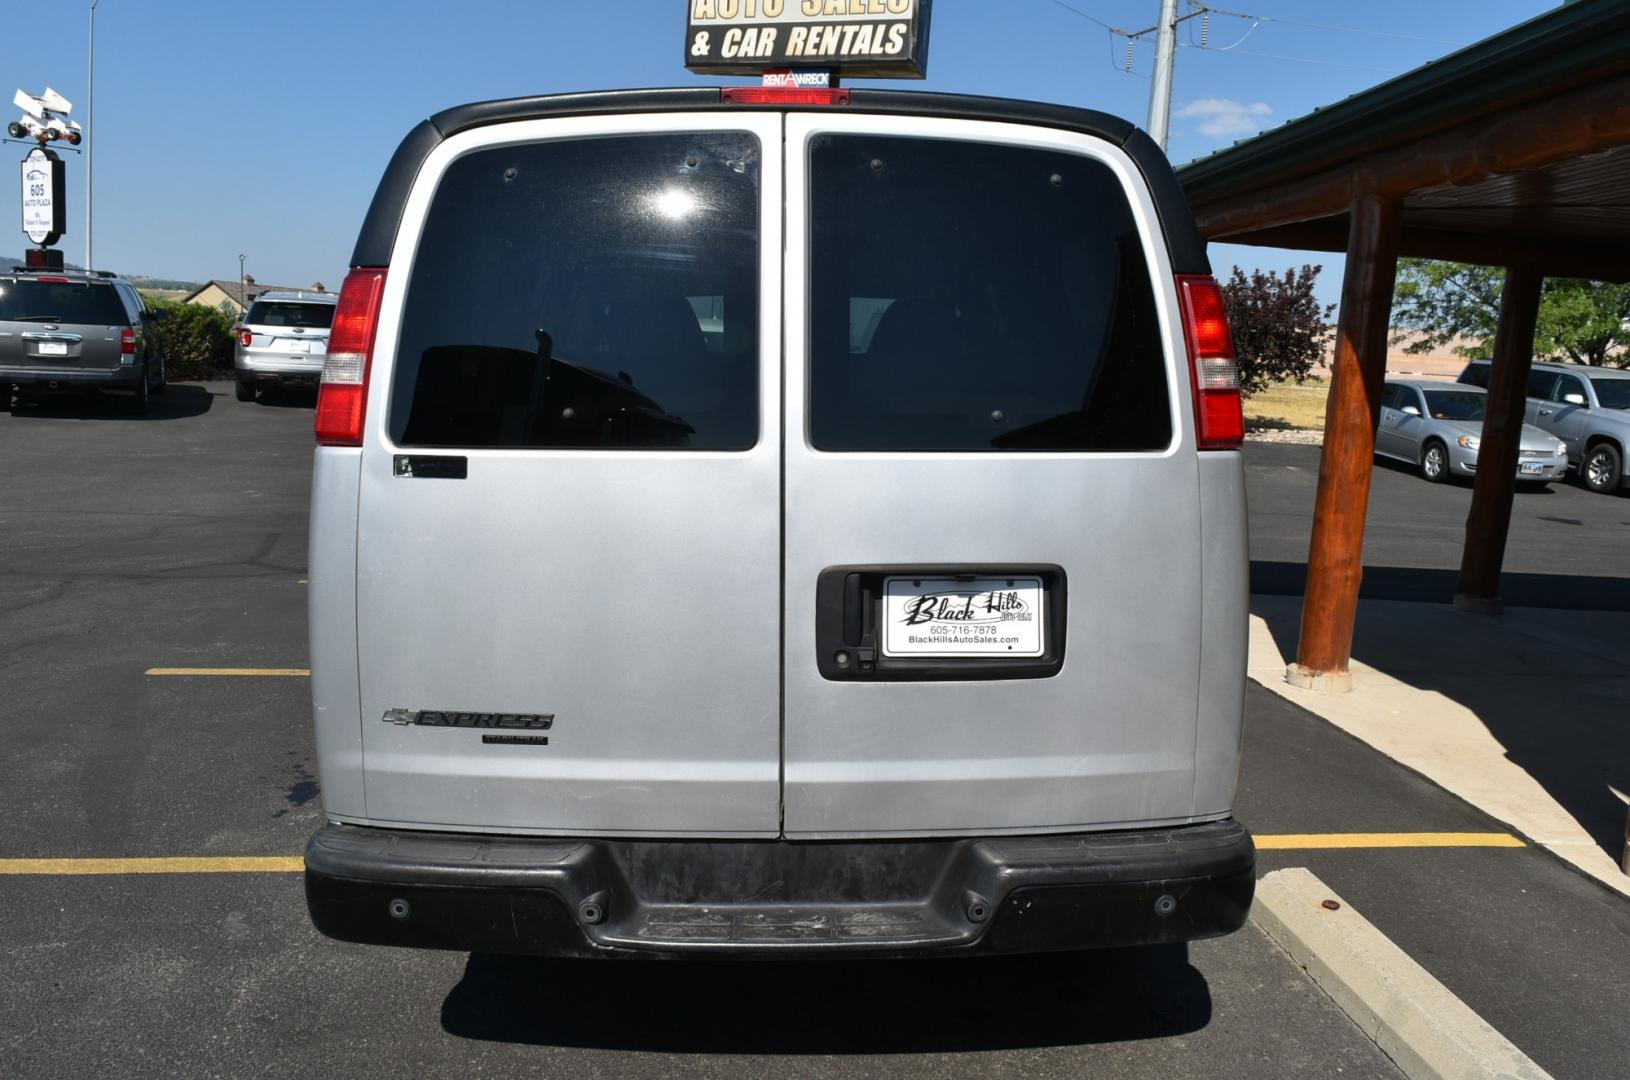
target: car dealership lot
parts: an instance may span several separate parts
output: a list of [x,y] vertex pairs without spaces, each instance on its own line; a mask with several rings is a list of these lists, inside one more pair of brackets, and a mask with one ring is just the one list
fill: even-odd
[[[114,404],[53,403],[1,417],[0,677],[9,743],[0,760],[0,859],[281,856],[283,869],[220,874],[217,863],[176,864],[168,874],[83,874],[73,861],[0,877],[7,978],[0,980],[0,1076],[532,1074],[607,1076],[732,1073],[747,1075],[1171,1075],[1397,1075],[1375,1046],[1256,928],[1182,949],[999,961],[782,965],[552,963],[356,947],[321,939],[309,926],[291,859],[320,820],[305,680],[298,675],[149,675],[151,668],[305,669],[305,589],[310,398],[272,396],[262,405],[234,402],[229,383],[172,386],[147,418],[129,418]],[[1601,925],[1548,948],[1604,993],[1612,989],[1590,958],[1611,955],[1624,922],[1583,883],[1533,849],[1264,855],[1266,867],[1308,864],[1557,1075],[1586,1075],[1623,1046],[1570,1029],[1565,1007],[1497,995],[1474,1001],[1490,958],[1481,926],[1502,924],[1503,953],[1541,963],[1508,929],[1536,921],[1519,897],[1564,892],[1549,912]],[[1253,687],[1240,815],[1260,833],[1497,828],[1343,736],[1304,724],[1292,708]],[[1605,530],[1630,504],[1570,490],[1547,497]],[[1258,519],[1275,515],[1272,483],[1251,489]],[[1445,870],[1475,905],[1445,896],[1431,884]],[[1263,456],[1250,448],[1254,484]]]

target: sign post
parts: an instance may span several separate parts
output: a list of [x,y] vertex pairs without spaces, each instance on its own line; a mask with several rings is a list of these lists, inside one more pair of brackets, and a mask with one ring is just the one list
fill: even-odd
[[61,270],[64,265],[62,251],[50,249],[66,231],[67,206],[64,162],[45,144],[60,140],[76,147],[82,140],[79,124],[65,119],[73,104],[48,86],[42,95],[34,95],[18,90],[13,101],[22,111],[21,118],[6,125],[6,133],[16,139],[34,139],[39,144],[27,154],[21,164],[21,223],[23,233],[38,247],[25,255],[29,268]]
[[685,66],[699,74],[755,75],[769,70],[790,69],[796,80],[800,69],[818,69],[842,77],[924,78],[926,74],[930,0],[688,0]]

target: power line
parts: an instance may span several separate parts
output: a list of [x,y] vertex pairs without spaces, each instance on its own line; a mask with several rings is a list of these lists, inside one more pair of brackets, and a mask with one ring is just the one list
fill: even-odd
[[[1264,58],[1376,72],[1387,74],[1396,74],[1395,70],[1378,66],[1354,64],[1337,61],[1259,52],[1232,48],[1227,50],[1208,48],[1204,51],[1231,55]],[[1202,47],[1181,43],[1184,48],[1200,48]]]
[[1054,4],[1115,34],[1126,36],[1126,32],[1061,0],[1050,0]]
[[[1226,52],[1236,55],[1390,74],[1395,74],[1394,69],[1332,60],[1252,51],[1238,48],[1261,24],[1270,22],[1288,26],[1337,32],[1353,33],[1446,45],[1457,45],[1452,41],[1390,32],[1303,22],[1218,8],[1194,0],[1190,0],[1191,14],[1184,17],[1184,21],[1204,12],[1252,21],[1252,25],[1238,40],[1226,47],[1196,45],[1191,42],[1179,42],[1180,47],[1201,49],[1211,52]],[[1106,30],[1110,35],[1110,62],[1113,69],[1143,78],[1149,77],[1122,67],[1115,53],[1114,38],[1119,37],[1133,42],[1151,31],[1130,32],[1098,18],[1063,0],[1048,0],[1053,4]]]
[[1333,32],[1351,33],[1428,43],[1454,46],[1461,43],[1454,41],[1388,31],[1305,22],[1223,9],[1200,3],[1195,3],[1191,1],[1191,7],[1208,10],[1215,14],[1260,22],[1270,22],[1282,25]]

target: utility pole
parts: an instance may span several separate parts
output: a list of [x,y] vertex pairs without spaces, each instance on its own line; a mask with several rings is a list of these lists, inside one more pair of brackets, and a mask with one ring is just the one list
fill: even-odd
[[1148,132],[1164,152],[1167,147],[1176,42],[1177,6],[1178,0],[1162,0],[1157,31],[1157,45],[1147,126]]

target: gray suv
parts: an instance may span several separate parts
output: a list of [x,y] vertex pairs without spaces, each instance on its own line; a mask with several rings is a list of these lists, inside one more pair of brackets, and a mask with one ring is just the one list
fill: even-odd
[[13,390],[21,397],[37,393],[108,390],[127,396],[132,411],[146,412],[152,395],[163,392],[167,380],[156,325],[164,313],[149,311],[136,288],[108,272],[13,269],[0,274],[0,406],[8,403]]
[[[1568,459],[1584,486],[1596,493],[1610,493],[1626,485],[1625,461],[1630,442],[1630,370],[1552,363],[1533,363],[1529,378],[1524,421],[1561,440],[1566,445]],[[1482,360],[1471,362],[1459,377],[1459,382],[1486,387],[1489,381],[1490,361]]]
[[237,331],[234,359],[237,401],[254,401],[257,388],[269,386],[301,386],[315,388],[323,367],[337,297],[329,292],[263,292],[252,302]]

